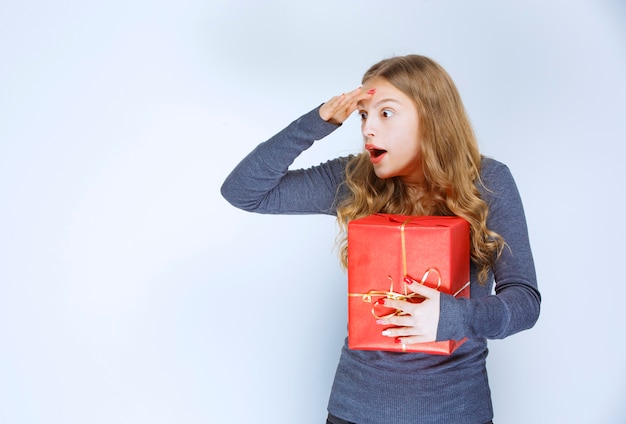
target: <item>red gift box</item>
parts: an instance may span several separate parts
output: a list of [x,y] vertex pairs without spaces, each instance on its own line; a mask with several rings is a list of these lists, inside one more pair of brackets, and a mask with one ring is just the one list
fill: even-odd
[[460,297],[469,297],[470,237],[469,223],[462,218],[446,216],[408,216],[385,214],[375,214],[364,218],[351,221],[348,226],[348,344],[351,349],[399,351],[449,355],[466,340],[430,342],[404,345],[395,343],[394,338],[381,335],[383,329],[391,327],[376,324],[377,317],[400,312],[381,305],[377,302],[385,297],[417,302],[424,299],[408,289],[403,281],[406,275],[441,292]]

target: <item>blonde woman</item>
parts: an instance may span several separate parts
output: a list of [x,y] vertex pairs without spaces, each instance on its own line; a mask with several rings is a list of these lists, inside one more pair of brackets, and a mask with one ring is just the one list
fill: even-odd
[[[522,203],[513,178],[506,165],[480,155],[475,138],[456,87],[444,69],[431,59],[416,54],[382,60],[366,71],[360,88],[332,99],[298,119],[252,151],[231,173],[222,186],[222,195],[235,206],[253,212],[277,214],[330,214],[336,216],[343,231],[341,262],[347,264],[346,228],[349,221],[377,213],[412,215],[456,215],[468,220],[471,230],[471,298],[456,298],[416,283],[408,287],[426,298],[419,304],[387,299],[384,305],[401,310],[404,314],[381,320],[379,324],[395,326],[382,333],[404,344],[466,338],[466,342],[449,356],[349,349],[346,343],[343,347],[329,401],[327,424],[422,423],[457,423],[480,424],[492,422],[493,413],[486,371],[487,339],[500,339],[533,326],[539,315],[541,298],[538,288]],[[356,110],[362,119],[363,151],[360,155],[336,158],[306,170],[288,170],[294,159],[318,140],[333,132]]]

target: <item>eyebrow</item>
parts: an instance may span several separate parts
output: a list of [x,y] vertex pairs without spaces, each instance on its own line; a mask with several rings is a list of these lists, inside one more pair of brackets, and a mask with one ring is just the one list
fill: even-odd
[[[389,102],[398,104],[402,103],[398,100],[393,98],[383,98],[371,106],[371,108],[376,108],[380,106],[381,104]],[[356,106],[358,107],[356,108],[362,108],[363,105],[361,101],[359,101]]]

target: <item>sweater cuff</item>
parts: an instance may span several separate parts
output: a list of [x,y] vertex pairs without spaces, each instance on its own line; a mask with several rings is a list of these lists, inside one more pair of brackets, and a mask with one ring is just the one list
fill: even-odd
[[466,309],[464,303],[469,300],[465,298],[456,298],[451,295],[444,293],[440,293],[440,313],[437,334],[437,341],[452,340],[460,340],[467,336],[464,334],[464,324],[465,318],[464,310]]

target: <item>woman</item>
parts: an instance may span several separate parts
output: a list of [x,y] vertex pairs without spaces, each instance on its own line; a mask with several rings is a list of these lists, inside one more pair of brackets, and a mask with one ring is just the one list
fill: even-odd
[[[403,311],[402,315],[379,321],[381,325],[396,325],[382,333],[406,344],[431,341],[469,339],[450,356],[376,351],[351,350],[344,345],[330,396],[328,423],[464,423],[479,424],[491,422],[493,414],[486,371],[487,339],[502,338],[533,326],[539,315],[540,299],[522,204],[514,181],[507,167],[501,163],[481,156],[457,89],[446,71],[432,60],[417,54],[383,60],[371,67],[364,75],[362,88],[337,96],[292,123],[279,133],[253,150],[231,173],[222,186],[222,195],[236,207],[260,213],[303,214],[319,213],[336,215],[344,234],[341,253],[342,264],[347,265],[346,227],[349,221],[376,213],[411,215],[456,215],[468,220],[471,230],[471,298],[457,298],[417,284],[408,287],[427,298],[419,304],[387,299],[384,305]],[[364,151],[356,156],[340,157],[306,170],[287,170],[294,159],[302,152],[340,126],[356,109],[361,116]]]

